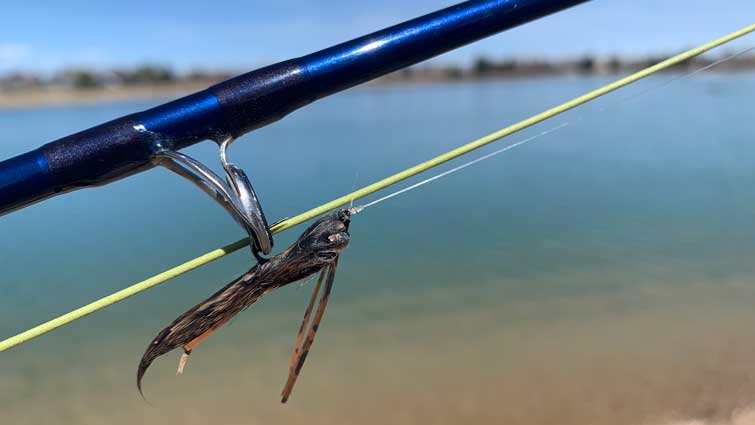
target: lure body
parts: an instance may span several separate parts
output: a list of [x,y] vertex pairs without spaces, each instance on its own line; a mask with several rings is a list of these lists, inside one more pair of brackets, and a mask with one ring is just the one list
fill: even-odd
[[[141,381],[150,364],[158,357],[180,347],[185,351],[178,368],[180,373],[191,350],[244,309],[272,290],[306,278],[316,273],[321,273],[299,334],[290,371],[293,375],[287,384],[288,394],[284,395],[284,403],[292,388],[316,331],[332,285],[339,254],[349,243],[348,228],[351,214],[349,210],[340,210],[337,214],[329,215],[321,218],[307,228],[297,240],[282,253],[254,266],[250,270],[180,316],[158,333],[146,350],[140,362],[137,373],[137,386],[142,393]],[[327,282],[318,311],[306,341],[304,341],[303,334],[318,291],[326,274]]]

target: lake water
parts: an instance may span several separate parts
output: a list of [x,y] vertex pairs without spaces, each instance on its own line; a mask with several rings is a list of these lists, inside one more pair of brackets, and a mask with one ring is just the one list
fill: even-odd
[[[179,352],[160,358],[143,382],[151,406],[142,401],[135,387],[136,365],[150,339],[174,317],[252,266],[248,251],[239,252],[0,355],[0,411],[6,424],[416,424],[504,423],[509,424],[580,424],[755,423],[755,308],[755,158],[753,101],[755,74],[707,74],[676,82],[630,100],[621,100],[672,77],[657,77],[483,149],[484,153],[568,121],[570,126],[484,162],[376,206],[353,218],[350,245],[342,257],[329,309],[290,403],[281,406],[278,396],[287,373],[289,355],[312,285],[292,285],[267,296],[194,351],[184,376],[174,376]],[[240,140],[230,149],[231,160],[248,170],[271,222],[293,215],[606,83],[608,78],[589,77],[360,88],[318,102]],[[243,236],[233,221],[204,194],[166,170],[156,169],[101,188],[72,192],[0,218],[0,337],[6,337]],[[0,158],[12,156],[64,135],[160,101],[0,110]],[[208,141],[186,152],[216,166],[216,148]],[[299,234],[302,226],[276,236],[276,249],[282,249]]]

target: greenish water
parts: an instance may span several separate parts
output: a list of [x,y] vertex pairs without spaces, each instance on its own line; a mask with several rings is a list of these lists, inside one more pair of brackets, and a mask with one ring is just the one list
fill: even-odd
[[[370,209],[353,219],[351,244],[341,260],[330,309],[290,404],[281,407],[277,397],[287,372],[289,354],[310,289],[293,285],[268,296],[196,350],[183,377],[173,376],[178,354],[158,362],[144,380],[152,407],[142,402],[135,387],[136,364],[151,337],[180,313],[252,265],[247,251],[241,252],[0,355],[0,408],[6,424],[237,423],[446,423],[481,422],[514,424],[661,423],[677,420],[742,423],[755,396],[755,334],[755,261],[755,143],[751,102],[755,89],[755,74],[699,75],[629,101],[615,102],[670,77],[660,77],[494,145],[494,149],[567,121],[567,128]],[[271,220],[290,216],[350,191],[356,182],[361,186],[606,83],[602,78],[554,79],[357,89],[319,102],[236,142],[229,154],[248,171]],[[242,236],[233,221],[205,195],[167,171],[156,169],[102,188],[74,192],[0,218],[0,337],[8,336]],[[63,135],[154,104],[120,103],[0,111],[0,157],[12,156]],[[217,164],[215,145],[206,142],[187,151],[208,163]],[[279,250],[296,237],[298,228],[275,237]]]

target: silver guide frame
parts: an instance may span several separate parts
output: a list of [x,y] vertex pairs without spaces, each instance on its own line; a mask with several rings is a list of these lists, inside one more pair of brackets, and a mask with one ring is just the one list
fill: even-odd
[[272,235],[269,230],[267,222],[256,194],[245,172],[227,159],[227,149],[234,139],[229,137],[219,143],[220,153],[220,160],[226,175],[224,180],[204,164],[185,154],[168,149],[163,149],[157,152],[155,156],[158,164],[174,172],[190,181],[218,202],[249,235],[252,241],[252,251],[257,260],[263,260],[259,255],[259,251],[266,255],[271,252],[273,244]]

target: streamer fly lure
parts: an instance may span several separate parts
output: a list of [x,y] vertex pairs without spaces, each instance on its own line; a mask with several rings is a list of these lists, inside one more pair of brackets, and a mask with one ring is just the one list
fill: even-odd
[[[193,349],[237,314],[274,289],[299,281],[319,272],[319,277],[315,286],[296,339],[287,380],[281,394],[283,403],[287,401],[313,342],[329,298],[340,253],[348,245],[350,220],[353,210],[343,208],[335,214],[324,216],[308,227],[294,243],[281,253],[265,261],[258,263],[247,272],[181,315],[169,325],[159,332],[147,348],[139,364],[137,374],[137,387],[142,394],[141,380],[151,363],[158,357],[180,347],[184,352],[179,362],[178,373],[181,373]],[[316,310],[312,319],[314,304],[324,282],[324,287]]]

